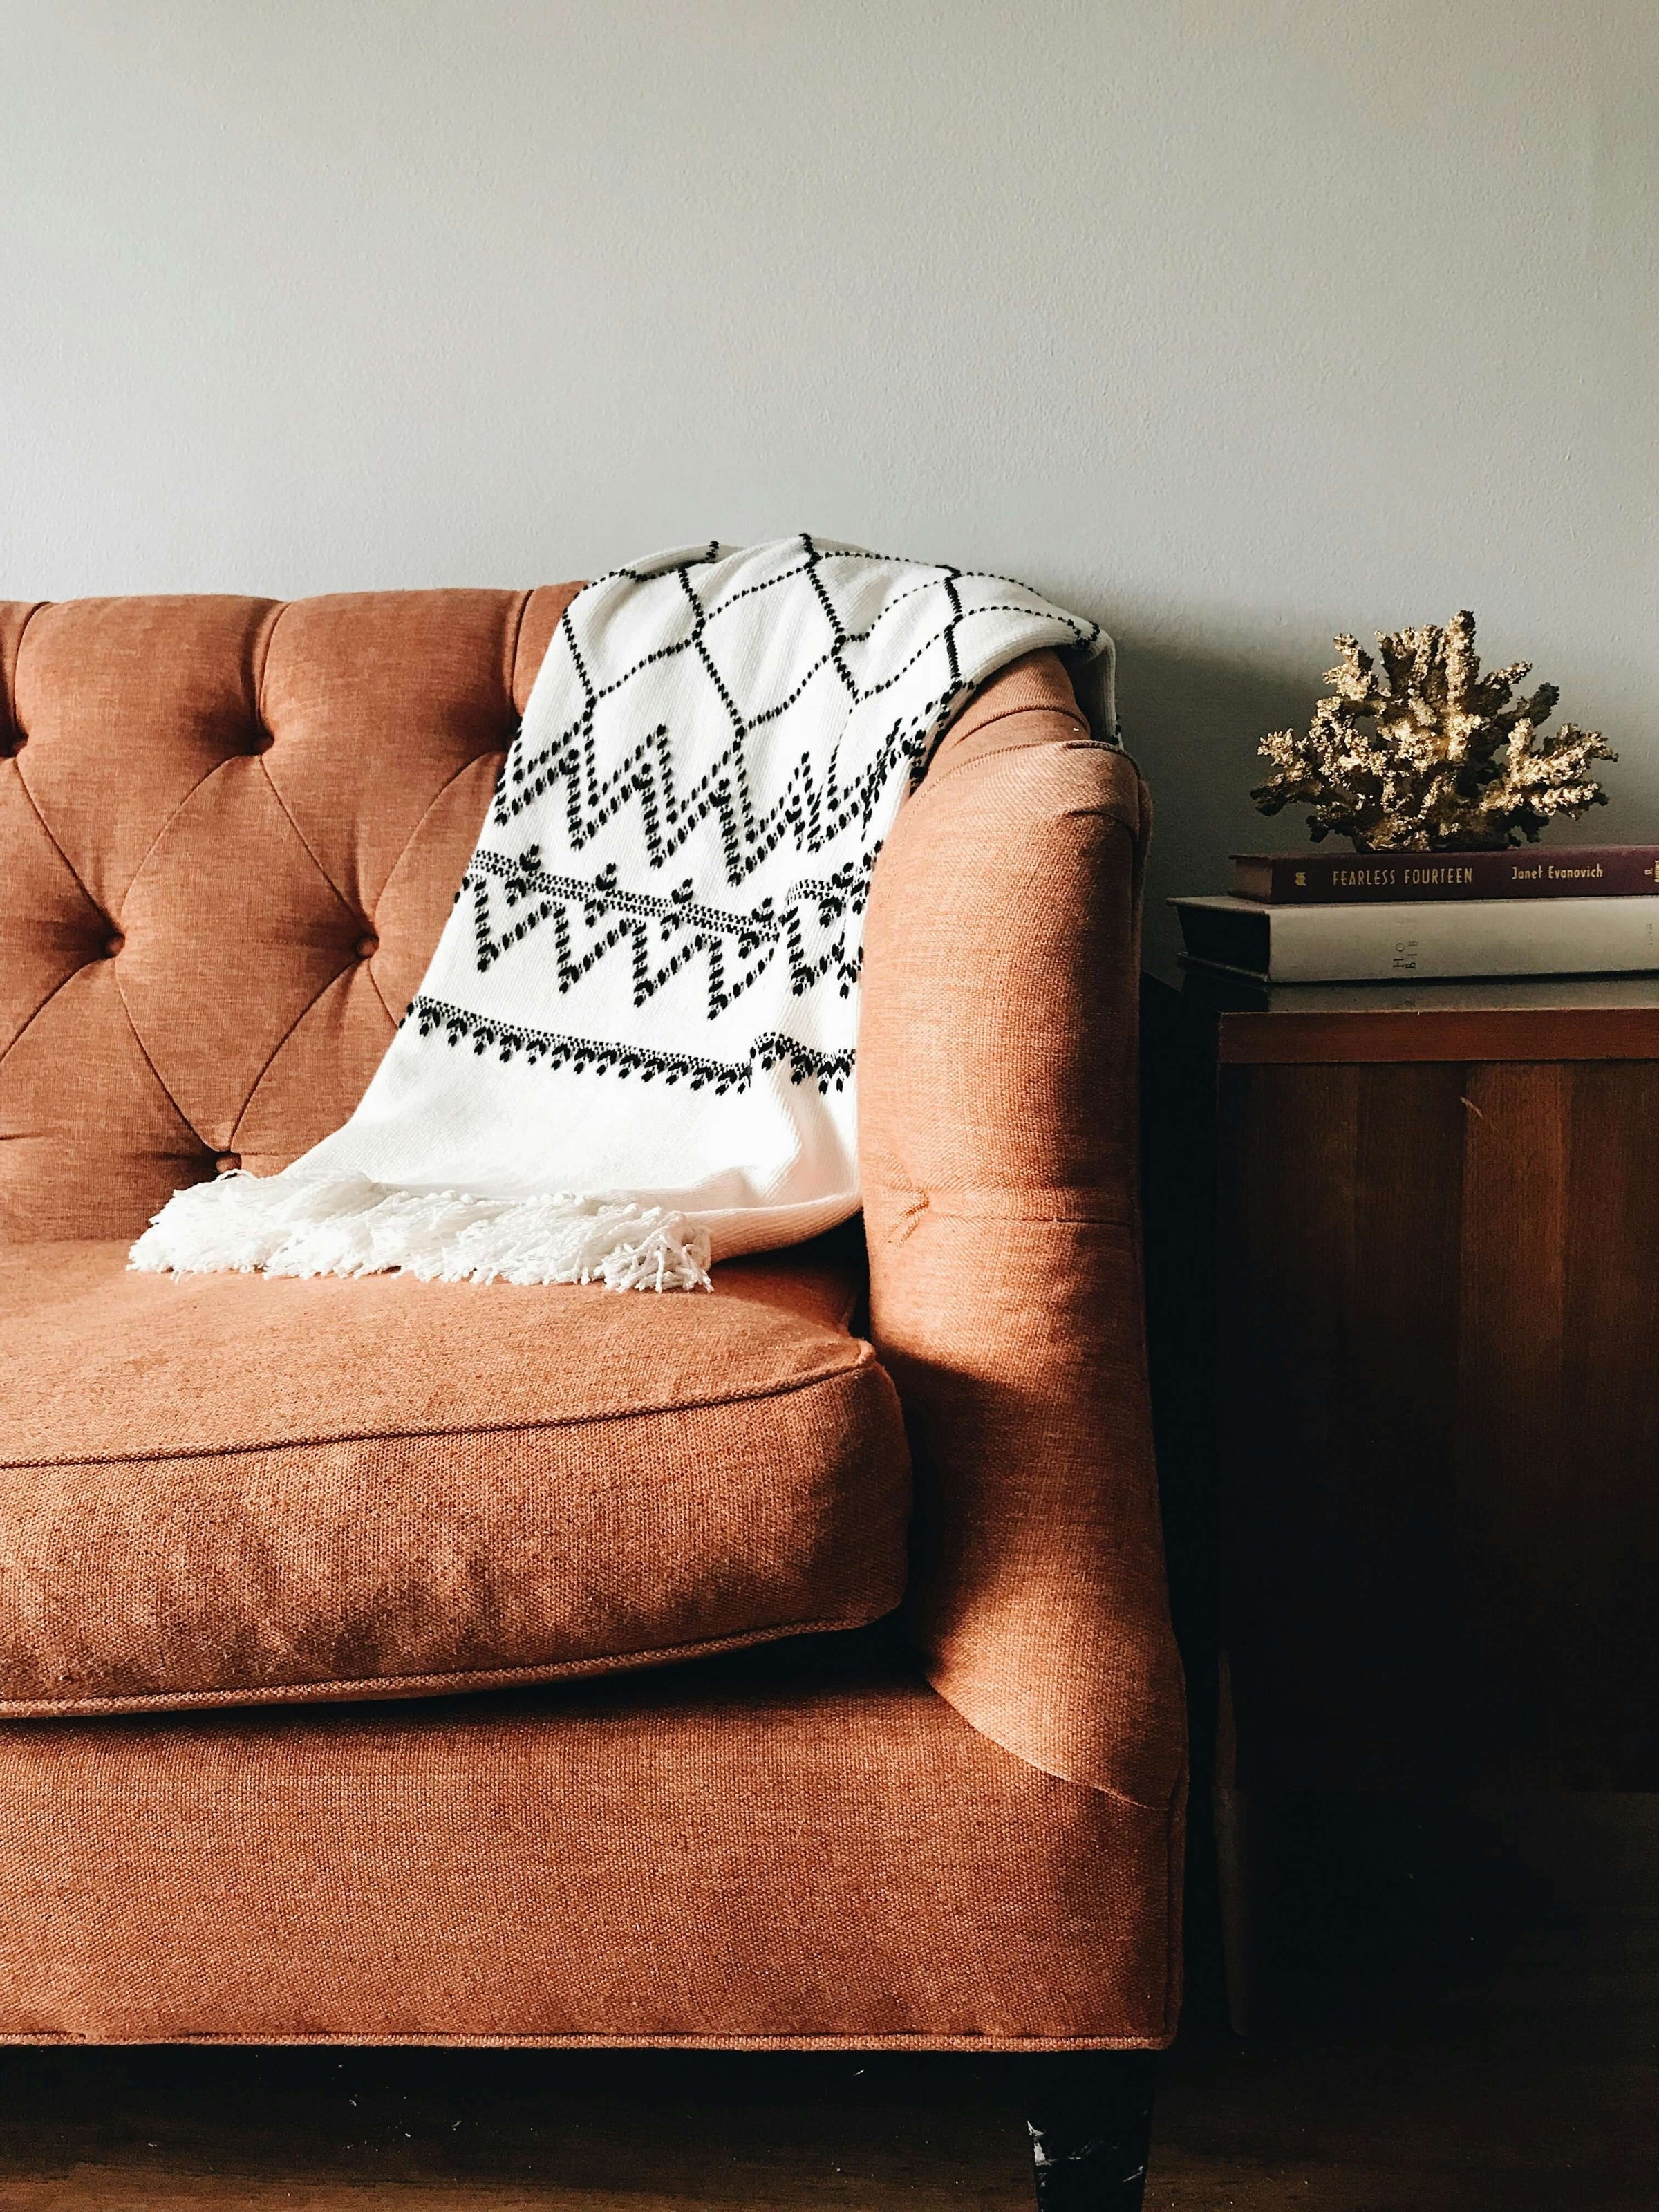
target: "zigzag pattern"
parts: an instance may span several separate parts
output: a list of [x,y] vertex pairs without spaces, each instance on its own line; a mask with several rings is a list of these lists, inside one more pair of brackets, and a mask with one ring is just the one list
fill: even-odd
[[[459,890],[473,899],[475,960],[481,974],[538,928],[550,925],[558,989],[567,995],[615,950],[630,947],[634,1006],[640,1007],[701,955],[708,957],[708,1015],[712,1021],[769,971],[780,951],[787,957],[792,993],[797,998],[831,975],[848,997],[861,969],[861,946],[848,952],[848,921],[863,915],[880,843],[825,878],[805,878],[790,886],[780,902],[769,896],[748,912],[732,913],[697,900],[690,878],[666,896],[622,890],[614,862],[589,881],[545,871],[537,845],[515,858],[482,848],[476,853]],[[823,932],[842,925],[832,944],[815,953],[808,950],[805,915],[810,908]],[[573,915],[579,911],[589,937],[584,950],[577,950]],[[519,918],[503,926],[495,920],[496,896]]]
[[[887,601],[875,623],[860,631],[847,628],[820,571],[839,557],[803,535],[801,561],[708,608],[697,595],[689,562],[674,569],[690,616],[686,635],[644,654],[609,683],[595,684],[583,656],[572,617],[579,600],[565,610],[556,637],[585,696],[582,714],[534,754],[514,747],[492,810],[492,825],[502,830],[556,786],[565,786],[565,834],[578,853],[631,801],[638,804],[648,861],[654,870],[675,857],[711,815],[717,818],[726,881],[736,889],[790,836],[798,851],[810,855],[856,821],[867,830],[894,770],[905,763],[915,781],[969,688],[962,677],[957,635],[967,620],[1024,611],[1008,603],[963,609],[958,585],[965,571],[946,567]],[[935,647],[943,647],[949,676],[943,690],[891,727],[874,758],[843,787],[839,740],[831,746],[821,773],[810,746],[799,757],[779,797],[767,809],[757,808],[750,785],[744,739],[789,712],[818,677],[831,671],[856,703],[890,691]],[[659,722],[607,771],[600,767],[595,727],[597,708],[646,671],[686,653],[695,655],[733,729],[732,741],[686,793],[678,790],[670,728]],[[745,715],[713,657],[708,633],[733,605],[805,576],[828,625],[830,643],[805,666],[787,694]],[[866,645],[895,610],[924,592],[940,592],[948,611],[937,630],[879,682],[863,688],[848,659],[848,647]],[[1076,643],[1091,643],[1098,629],[1055,611],[1049,618]]]
[[562,781],[565,787],[564,830],[572,850],[580,851],[631,801],[637,801],[647,854],[653,870],[673,860],[711,815],[717,820],[726,881],[738,889],[790,836],[796,850],[810,856],[856,821],[866,832],[895,771],[918,764],[928,738],[957,694],[947,690],[908,726],[896,721],[870,762],[843,786],[838,740],[820,770],[810,746],[799,754],[778,798],[764,811],[754,805],[742,738],[736,737],[683,795],[678,787],[671,733],[663,723],[648,732],[608,775],[601,770],[591,716],[572,726],[553,744],[526,759],[512,757],[492,811],[492,827],[508,830],[518,815]]
[[[881,836],[994,655],[975,648],[975,623],[980,644],[1092,647],[1099,631],[1000,579],[823,548],[806,536],[742,556],[716,544],[601,578],[566,607],[536,688],[553,708],[516,738],[445,939],[453,964],[434,973],[407,1017],[419,1033],[512,1060],[739,1090],[774,1066],[826,1092],[850,1079],[855,1055],[851,1000],[860,975],[862,924]],[[610,1037],[578,1037],[459,1004],[494,969],[489,1004],[545,1015],[554,995],[575,1000],[581,1024]],[[722,1032],[727,1059],[680,1051],[745,999],[747,1018],[769,1024],[744,1053]],[[793,855],[802,862],[796,881],[755,903],[757,872],[791,872]],[[519,970],[512,961],[533,939],[539,957]]]

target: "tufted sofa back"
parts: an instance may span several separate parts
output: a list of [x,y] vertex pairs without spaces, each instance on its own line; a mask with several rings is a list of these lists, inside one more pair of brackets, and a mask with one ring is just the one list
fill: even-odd
[[543,655],[575,584],[527,592],[464,590],[351,594],[285,604],[231,597],[126,598],[34,606],[0,603],[0,1241],[133,1235],[173,1189],[239,1162],[264,1173],[285,1164],[344,1120],[360,1097],[428,962]]

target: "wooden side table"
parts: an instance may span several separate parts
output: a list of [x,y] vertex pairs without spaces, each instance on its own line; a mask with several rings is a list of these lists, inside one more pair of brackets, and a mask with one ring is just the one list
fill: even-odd
[[[1178,1613],[1217,1756],[1217,1843],[1235,1996],[1243,1970],[1242,1812],[1253,1790],[1460,1790],[1483,1785],[1638,1791],[1659,1788],[1659,976],[1414,986],[1251,987],[1180,969],[1147,977],[1144,1005],[1149,1320]],[[1203,1680],[1212,1660],[1221,1688],[1207,1714]]]

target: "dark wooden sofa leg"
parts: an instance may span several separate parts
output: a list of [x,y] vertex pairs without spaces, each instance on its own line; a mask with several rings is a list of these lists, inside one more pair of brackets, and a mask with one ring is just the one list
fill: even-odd
[[1038,2212],[1140,2212],[1146,2185],[1157,2054],[1141,2051],[1056,2054],[1029,2059],[1025,2099]]

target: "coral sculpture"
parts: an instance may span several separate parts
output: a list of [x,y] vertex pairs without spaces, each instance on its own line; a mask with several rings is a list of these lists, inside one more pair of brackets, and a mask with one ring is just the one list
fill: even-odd
[[1273,732],[1259,748],[1275,772],[1251,796],[1265,815],[1306,803],[1312,840],[1346,835],[1359,851],[1500,848],[1535,839],[1557,815],[1573,819],[1607,799],[1589,763],[1618,758],[1597,733],[1564,722],[1553,733],[1540,730],[1559,702],[1558,688],[1544,684],[1529,696],[1513,696],[1532,664],[1522,660],[1482,677],[1474,648],[1474,617],[1466,610],[1448,623],[1377,635],[1382,671],[1350,635],[1334,639],[1341,661],[1324,678],[1335,692],[1319,700],[1309,732]]

